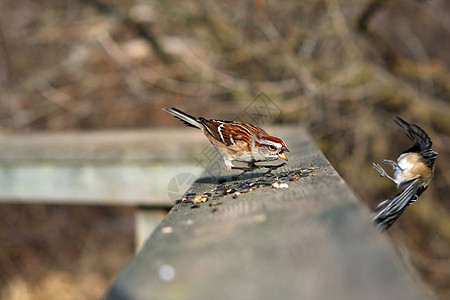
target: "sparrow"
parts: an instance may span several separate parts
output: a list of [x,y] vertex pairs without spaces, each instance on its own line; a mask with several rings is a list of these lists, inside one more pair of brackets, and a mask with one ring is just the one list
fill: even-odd
[[396,124],[405,130],[408,137],[413,142],[413,146],[402,152],[396,162],[389,160],[383,160],[379,163],[389,164],[393,167],[394,177],[389,176],[383,168],[379,164],[373,163],[373,167],[379,173],[381,177],[386,177],[396,183],[399,193],[393,197],[380,203],[376,208],[372,219],[381,231],[388,229],[401,215],[411,203],[415,202],[418,198],[427,188],[433,176],[434,170],[434,164],[438,153],[431,149],[432,142],[426,132],[417,125],[409,123],[397,116],[394,120]]
[[[290,152],[286,146],[284,141],[276,137],[271,136],[265,131],[257,126],[245,122],[229,121],[202,118],[202,117],[197,118],[173,107],[162,109],[182,121],[185,125],[202,130],[215,149],[219,152],[223,159],[227,170],[236,169],[243,170],[244,173],[261,167],[268,168],[269,172],[283,165],[271,166],[264,165],[260,166],[255,165],[255,162],[272,161],[281,158],[287,160],[285,152]],[[248,164],[248,168],[234,166],[233,161],[243,162]]]

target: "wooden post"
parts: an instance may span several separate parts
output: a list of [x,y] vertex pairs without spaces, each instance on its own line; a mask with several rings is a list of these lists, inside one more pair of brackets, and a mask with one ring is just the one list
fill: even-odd
[[159,209],[154,207],[140,207],[136,208],[135,217],[135,246],[136,252],[140,250],[148,238],[158,226],[167,214],[167,210],[163,209]]
[[254,171],[237,180],[212,167],[193,184],[185,198],[188,202],[194,199],[208,201],[199,203],[180,203],[175,205],[144,246],[120,273],[105,298],[109,300],[126,299],[307,299],[425,299],[426,295],[388,241],[385,234],[378,233],[370,221],[370,213],[351,191],[303,130],[296,128],[284,129],[273,133],[284,139],[291,151],[288,166],[273,172],[277,177],[264,176],[262,171]]

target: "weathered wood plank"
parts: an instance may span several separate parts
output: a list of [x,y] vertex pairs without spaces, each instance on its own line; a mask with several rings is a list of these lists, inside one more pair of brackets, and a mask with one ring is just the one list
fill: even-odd
[[193,161],[194,155],[203,147],[208,145],[207,140],[198,132],[186,130],[185,128],[165,129],[154,128],[143,130],[126,130],[96,131],[28,133],[15,134],[9,133],[0,133],[0,161],[1,165],[12,164],[27,164],[31,162],[45,162],[70,164],[77,163],[93,163],[126,161],[151,162],[161,162],[165,164],[180,161]]
[[[185,173],[197,175],[201,174],[203,168],[193,165],[168,166],[141,164],[124,164],[98,165],[68,165],[64,166],[45,164],[34,164],[11,167],[0,167],[0,203],[57,204],[116,205],[134,206],[141,205],[164,207],[172,207],[174,199],[170,198],[168,193],[170,188],[168,184],[175,176]],[[173,189],[182,188],[182,186],[173,186]]]
[[[105,299],[321,299],[424,299],[426,295],[411,277],[385,236],[377,233],[370,222],[369,211],[361,204],[302,129],[286,129],[276,134],[284,139],[291,150],[289,170],[313,167],[315,171],[297,181],[289,182],[289,189],[258,188],[253,191],[239,195],[236,199],[229,195],[195,205],[188,203],[177,204],[163,221],[141,250],[120,273]],[[203,193],[217,187],[216,177],[206,175],[197,181],[188,192]],[[243,178],[253,177],[256,182],[260,171]],[[276,175],[284,170],[277,170]]]
[[183,173],[199,176],[204,169],[194,159],[203,148],[209,147],[208,142],[199,132],[179,128],[171,130],[159,130],[161,129],[87,132],[0,134],[0,202],[63,204],[126,205],[146,205],[171,207],[174,201],[169,196],[168,183],[176,176]]

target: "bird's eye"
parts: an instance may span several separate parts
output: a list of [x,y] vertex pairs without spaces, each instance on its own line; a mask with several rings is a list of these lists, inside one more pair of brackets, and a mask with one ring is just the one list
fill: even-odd
[[273,145],[269,145],[268,148],[272,151],[276,150],[276,147]]

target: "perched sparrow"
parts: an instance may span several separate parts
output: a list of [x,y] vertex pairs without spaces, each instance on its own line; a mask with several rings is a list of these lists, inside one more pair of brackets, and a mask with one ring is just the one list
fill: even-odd
[[427,188],[433,176],[435,160],[438,154],[431,149],[432,143],[426,132],[416,125],[410,124],[398,117],[396,117],[394,122],[405,130],[409,138],[413,141],[414,145],[402,153],[396,162],[389,160],[384,160],[380,162],[393,166],[394,178],[390,177],[386,172],[379,164],[373,163],[374,168],[380,173],[380,176],[388,178],[397,184],[397,187],[401,192],[391,198],[380,203],[375,210],[373,221],[377,224],[380,230],[383,231],[387,229],[395,222],[411,203],[415,202],[418,198]]
[[[201,129],[212,145],[222,156],[228,170],[233,169],[238,169],[246,171],[251,171],[260,167],[266,167],[271,170],[281,166],[256,166],[254,162],[269,161],[280,159],[288,160],[284,152],[289,152],[285,144],[281,139],[271,136],[265,131],[254,125],[242,122],[217,120],[208,120],[201,117],[196,118],[173,107],[163,109],[182,121],[188,126]],[[249,168],[237,167],[232,164],[232,161],[247,162]]]

